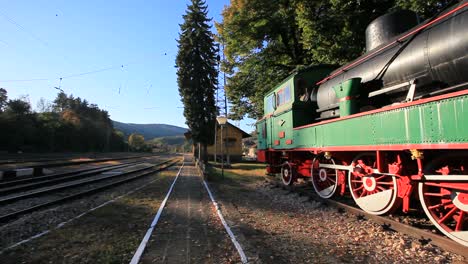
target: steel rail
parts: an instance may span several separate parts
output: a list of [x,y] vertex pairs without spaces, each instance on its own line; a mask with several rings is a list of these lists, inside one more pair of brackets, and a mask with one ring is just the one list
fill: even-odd
[[53,187],[23,194],[12,196],[6,198],[0,199],[0,205],[4,204],[8,204],[16,201],[32,197],[36,197],[42,195],[75,187],[82,186],[87,184],[94,183],[114,178],[125,176],[130,173],[134,173],[150,169],[155,166],[157,166],[166,163],[170,161],[168,160],[161,163],[154,165],[147,166],[143,168],[137,169],[130,172],[126,172],[114,175],[110,175],[105,177],[90,179],[76,183],[72,183],[56,187]]
[[94,163],[112,161],[124,160],[141,158],[155,156],[157,155],[143,155],[141,156],[135,156],[129,157],[131,156],[116,158],[106,158],[94,159],[78,161],[55,162],[47,163],[39,163],[31,162],[31,165],[16,166],[10,167],[0,166],[0,171],[2,171],[5,173],[20,169],[39,169],[55,167],[70,166],[90,163]]
[[6,195],[12,193],[35,189],[40,187],[52,185],[64,182],[71,181],[75,179],[80,179],[88,177],[104,172],[116,169],[123,168],[143,163],[146,161],[136,161],[123,164],[106,166],[99,168],[87,169],[79,171],[69,172],[61,174],[49,175],[39,180],[35,178],[29,179],[34,181],[26,181],[25,184],[17,185],[7,188],[0,188],[0,196]]
[[164,167],[160,167],[147,172],[141,172],[141,170],[137,170],[125,173],[126,175],[135,173],[140,171],[140,173],[132,177],[127,178],[94,188],[51,201],[47,202],[24,209],[15,212],[0,216],[0,223],[4,223],[17,218],[22,215],[48,207],[53,205],[57,205],[68,201],[76,199],[105,190],[112,187],[135,180],[154,173],[157,172],[162,171],[170,167],[179,162],[178,158],[174,159],[168,160],[150,167],[151,168],[158,166],[167,165]]
[[[99,169],[102,169],[115,166],[122,165],[124,165],[123,164],[120,164],[116,165],[109,165],[93,168],[84,169],[71,171],[68,172],[51,174],[43,176],[30,177],[22,179],[2,182],[0,182],[0,189],[6,188],[11,186],[15,186],[23,184],[25,184],[57,178],[58,177],[73,175],[79,173],[83,173],[88,172]],[[128,164],[137,162],[139,161],[132,161],[134,162],[124,163],[124,164]]]
[[[17,159],[12,158],[8,159],[4,158],[0,158],[0,165],[9,165],[25,163],[35,163],[46,162],[61,161],[65,161],[75,159],[83,158],[94,159],[90,157],[85,155],[69,155],[71,156],[66,157],[68,156],[63,157],[57,156],[55,158],[52,156],[40,158],[41,157],[33,158],[17,157]],[[134,156],[135,158],[151,156],[153,155],[142,155]],[[101,158],[99,159],[104,159],[111,158],[113,157],[106,157]],[[127,156],[125,157],[121,157],[124,158],[129,157],[131,156]],[[117,158],[119,157],[114,157]]]
[[[366,218],[387,228],[412,237],[418,239],[420,242],[427,243],[437,246],[446,251],[461,255],[466,258],[468,258],[468,248],[442,235],[401,223],[383,216],[381,216],[370,214],[360,209],[335,200],[322,198],[314,193],[313,191],[302,189],[300,189],[305,186],[290,186],[286,189],[307,196],[317,201],[319,201],[327,205],[339,208],[360,218]],[[276,176],[275,178],[269,176],[265,178],[271,183],[278,187],[285,187]]]

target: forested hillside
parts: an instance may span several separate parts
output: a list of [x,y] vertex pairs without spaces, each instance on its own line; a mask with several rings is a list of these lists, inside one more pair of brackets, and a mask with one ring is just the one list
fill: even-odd
[[173,136],[182,136],[188,129],[184,128],[171,125],[163,124],[143,124],[123,123],[115,121],[112,121],[115,128],[116,129],[123,132],[127,136],[133,133],[139,134],[143,136],[145,140],[149,140],[160,137]]

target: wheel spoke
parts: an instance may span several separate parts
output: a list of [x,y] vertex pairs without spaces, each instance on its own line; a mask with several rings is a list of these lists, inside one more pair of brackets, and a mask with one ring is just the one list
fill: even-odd
[[354,189],[355,192],[356,190],[356,192],[364,188],[364,186],[360,186],[360,187]]
[[451,203],[451,201],[445,201],[441,203],[436,205],[430,206],[427,208],[431,210],[439,208]]
[[454,208],[451,209],[446,215],[439,219],[438,223],[441,224],[445,222],[450,217],[458,210],[455,206]]
[[332,178],[327,178],[327,181],[332,183],[333,184],[337,183],[335,182],[337,181]]
[[398,195],[396,183],[396,177],[393,175],[380,174],[376,169],[376,153],[361,153],[349,164],[353,164],[353,168],[348,174],[348,185],[352,196],[358,206],[366,212],[377,215],[382,215],[391,212],[399,207],[401,204],[402,199]]
[[334,159],[327,159],[323,156],[316,156],[312,163],[314,164],[311,170],[312,180],[312,184],[317,194],[321,197],[327,199],[332,197],[335,193],[338,188],[337,179],[337,171],[334,169],[324,167],[321,165],[335,165]]
[[361,199],[363,197],[366,196],[367,193],[369,193],[365,190],[364,189],[360,196]]
[[385,191],[386,189],[380,186],[375,187],[381,191]]
[[[425,175],[442,175],[436,179],[427,178],[425,182],[420,182],[418,187],[421,204],[427,216],[438,229],[447,236],[457,242],[468,247],[468,238],[467,234],[468,228],[468,176],[465,180],[462,176],[467,176],[465,170],[465,165],[468,159],[468,151],[463,152],[453,151],[454,152],[443,153],[429,162],[424,170]],[[446,175],[458,175],[459,180],[455,180]],[[445,176],[448,180],[443,180]]]
[[463,211],[461,211],[456,225],[455,231],[462,231],[464,222],[465,212]]

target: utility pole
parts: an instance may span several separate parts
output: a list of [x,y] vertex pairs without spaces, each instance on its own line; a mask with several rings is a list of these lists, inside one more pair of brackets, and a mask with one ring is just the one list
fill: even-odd
[[[225,131],[226,135],[224,141],[225,142],[221,142],[224,144],[226,152],[226,162],[229,167],[230,165],[229,146],[227,143],[228,139],[229,139],[228,128],[228,121],[225,128]],[[226,74],[224,70],[223,72],[223,80],[224,100],[224,110],[226,118],[228,119],[228,108],[226,92]],[[224,49],[224,41],[222,41],[222,45],[223,49],[222,55],[223,61],[225,60]]]
[[[220,95],[221,88],[220,90],[219,84],[216,93],[216,102],[219,110],[218,117],[225,117],[225,120],[223,120],[222,124],[218,121],[215,128],[217,132],[218,123],[221,127],[220,135],[221,141],[222,168],[224,168],[225,161],[228,166],[230,165],[229,147],[227,143],[229,141],[228,126],[228,105],[226,93],[226,74],[223,70],[223,93],[224,94]],[[220,62],[225,60],[224,49],[224,41],[221,40],[222,48],[221,50],[218,42],[218,52],[222,54],[222,60],[220,60],[220,56],[218,53],[218,71],[221,72]],[[217,136],[215,133],[215,159],[216,161],[217,141]],[[226,152],[226,158],[223,156]],[[224,98],[219,98],[224,95]]]

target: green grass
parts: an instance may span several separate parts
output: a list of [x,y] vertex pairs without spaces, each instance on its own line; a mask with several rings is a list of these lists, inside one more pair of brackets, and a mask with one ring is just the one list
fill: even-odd
[[246,183],[258,181],[263,180],[265,173],[265,164],[257,163],[252,163],[237,163],[233,164],[228,168],[224,168],[224,177],[222,177],[222,173],[221,164],[217,163],[210,163],[210,166],[207,166],[207,177],[209,181],[214,181],[237,182],[246,182]]

